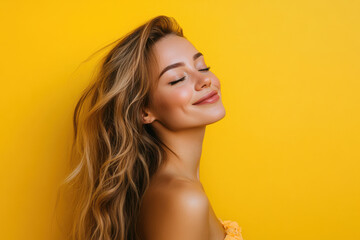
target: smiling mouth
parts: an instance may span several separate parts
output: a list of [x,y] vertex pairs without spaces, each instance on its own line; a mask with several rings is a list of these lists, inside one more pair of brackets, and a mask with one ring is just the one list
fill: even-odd
[[201,104],[210,103],[216,102],[219,98],[218,92],[215,90],[206,95],[202,98],[197,101],[198,102],[193,103],[193,105],[197,105]]

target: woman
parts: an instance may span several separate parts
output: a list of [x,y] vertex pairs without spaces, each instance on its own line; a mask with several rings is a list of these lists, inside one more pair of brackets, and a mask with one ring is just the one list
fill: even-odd
[[182,240],[206,240],[242,239],[240,226],[234,221],[223,221],[215,215],[199,179],[199,164],[206,125],[216,122],[225,116],[225,110],[221,100],[220,82],[205,63],[204,57],[185,37],[181,28],[173,18],[164,16],[157,16],[118,40],[116,45],[104,58],[95,80],[84,92],[75,109],[74,116],[74,143],[72,149],[72,159],[80,161],[65,181],[72,184],[77,191],[71,239],[107,239]]

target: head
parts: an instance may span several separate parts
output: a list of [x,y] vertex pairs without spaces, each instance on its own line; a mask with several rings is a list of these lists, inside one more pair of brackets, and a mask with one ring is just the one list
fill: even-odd
[[[217,121],[223,117],[225,113],[221,100],[208,104],[194,105],[195,102],[214,89],[220,97],[220,83],[214,74],[208,70],[203,55],[198,54],[197,49],[184,37],[182,29],[172,17],[158,16],[148,21],[108,46],[113,46],[100,63],[98,72],[91,83],[84,91],[75,108],[73,121],[74,135],[71,151],[71,162],[75,165],[62,184],[70,186],[75,194],[72,229],[69,233],[69,239],[100,239],[104,240],[115,239],[138,239],[137,220],[143,195],[149,186],[150,178],[166,159],[166,149],[177,155],[160,140],[158,132],[165,128],[174,131],[203,126]],[[162,71],[168,66],[182,61],[181,66]]]
[[[172,33],[166,35],[155,43],[151,49],[156,62],[151,63],[153,72],[152,79],[155,85],[150,94],[150,105],[145,109],[143,119],[144,124],[152,124],[155,129],[159,132],[163,128],[172,131],[180,131],[186,129],[197,127],[202,127],[217,121],[225,116],[225,110],[221,100],[220,83],[218,78],[209,70],[209,66],[206,63],[204,54],[200,52],[185,37]],[[218,96],[218,101],[205,104],[194,104],[200,99],[214,90]]]

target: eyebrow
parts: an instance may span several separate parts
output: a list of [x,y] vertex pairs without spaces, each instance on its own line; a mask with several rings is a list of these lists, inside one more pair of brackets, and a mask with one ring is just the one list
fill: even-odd
[[[178,66],[183,66],[185,65],[184,62],[177,62],[179,63],[175,63],[168,66],[163,69],[159,76],[159,78],[167,71],[173,68],[180,67]],[[199,57],[203,55],[201,52],[196,53],[193,57],[194,62],[198,57]]]

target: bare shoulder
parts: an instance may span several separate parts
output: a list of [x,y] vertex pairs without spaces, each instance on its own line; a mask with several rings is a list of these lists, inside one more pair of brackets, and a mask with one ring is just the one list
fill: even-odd
[[142,219],[144,239],[149,240],[155,239],[157,240],[168,239],[170,238],[175,240],[179,239],[197,240],[208,239],[209,229],[209,204],[208,199],[201,186],[190,181],[179,179],[173,179],[170,181],[162,183],[151,189],[144,200]]

